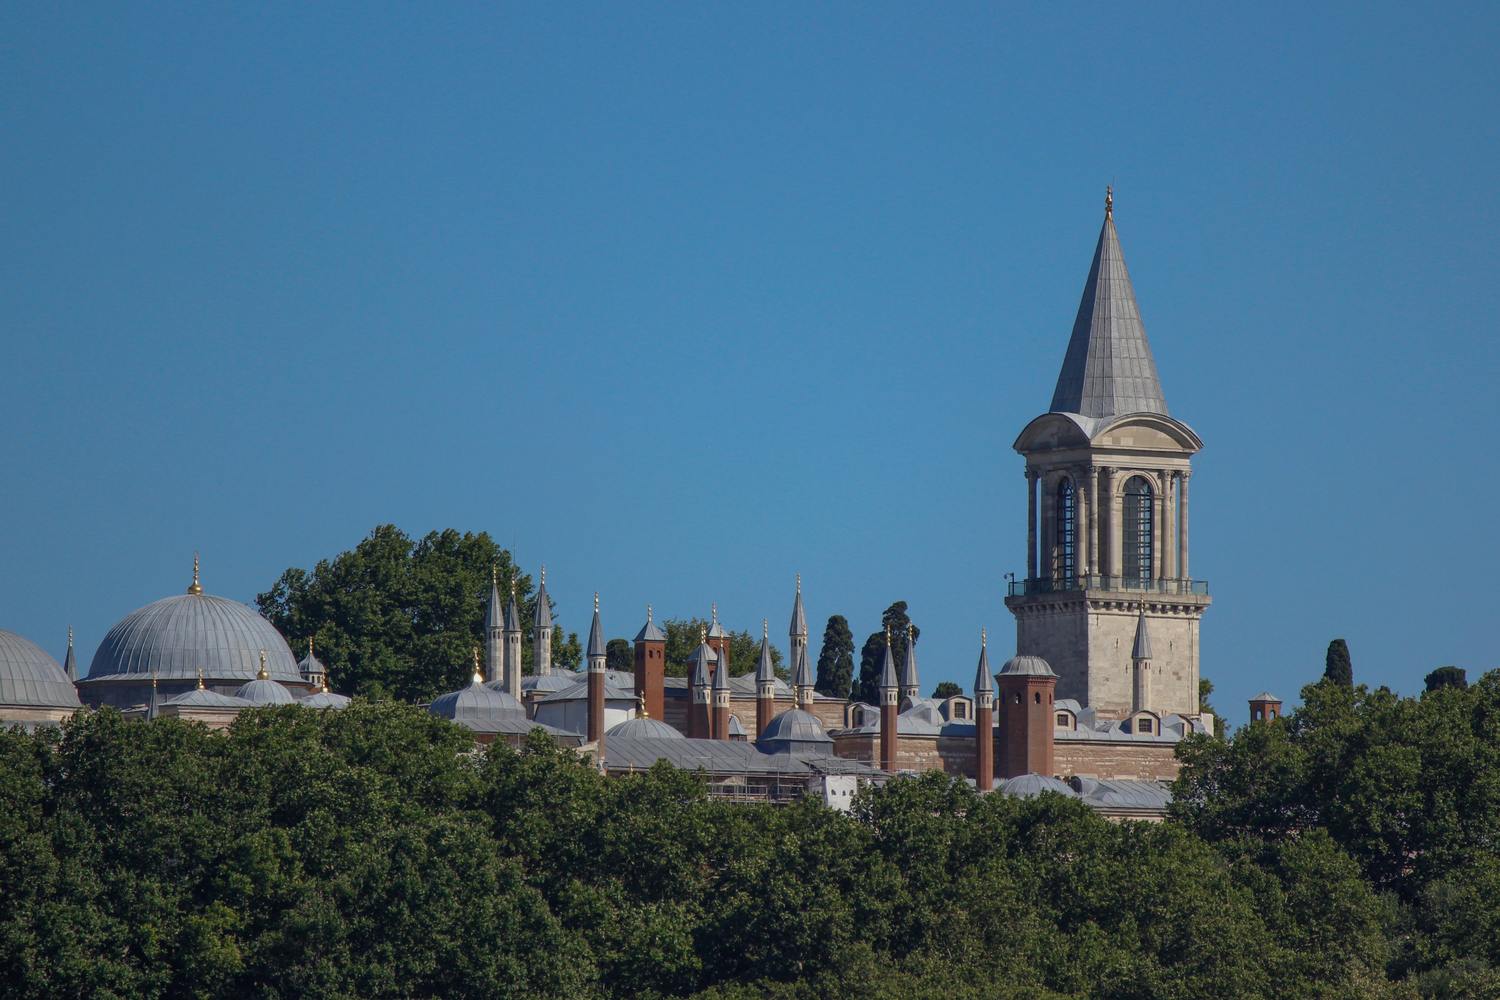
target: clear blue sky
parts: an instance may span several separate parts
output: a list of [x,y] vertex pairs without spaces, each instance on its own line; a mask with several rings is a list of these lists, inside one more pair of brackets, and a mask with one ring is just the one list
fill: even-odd
[[922,630],[924,684],[972,678],[982,624],[1004,652],[1014,639],[1001,576],[1024,562],[1024,481],[1013,438],[1049,402],[1112,180],[1118,225],[1171,410],[1205,438],[1192,486],[1193,569],[1214,587],[1201,650],[1221,711],[1243,721],[1245,697],[1266,686],[1288,697],[1320,673],[1327,640],[1348,637],[1358,678],[1412,692],[1435,664],[1493,668],[1500,557],[1496,313],[1500,75],[1494,5],[1187,8],[1145,15],[1117,5],[1017,12],[984,5],[527,6],[13,5],[0,12],[2,419],[0,623],[62,654],[66,624],[76,625],[83,664],[114,619],[186,584],[196,547],[209,591],[250,601],[284,570],[348,549],[376,524],[491,531],[528,569],[545,560],[564,625],[578,630],[597,588],[610,635],[633,635],[649,600],[665,615],[704,614],[715,599],[732,627],[786,629],[794,572],[803,573],[810,619],[845,613],[860,640],[892,599],[907,599]]

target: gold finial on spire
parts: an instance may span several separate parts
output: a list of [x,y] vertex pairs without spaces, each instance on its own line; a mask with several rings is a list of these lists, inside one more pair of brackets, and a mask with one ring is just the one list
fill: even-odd
[[650,717],[646,707],[645,699],[643,694],[638,694],[636,699],[637,703],[637,718],[644,719]]
[[492,587],[496,585],[498,580],[498,568],[497,563],[492,562],[491,570],[492,582]]
[[981,632],[981,642],[982,648],[987,647],[987,629],[982,627]]
[[700,645],[706,643],[706,634],[707,630],[706,626],[700,624]]
[[763,618],[763,640],[768,640],[768,619]]
[[74,633],[73,628],[70,624],[68,627],[68,645],[71,649],[74,643]]
[[653,614],[653,610],[652,605],[648,603],[647,608],[647,621],[648,625],[652,623]]
[[711,611],[712,623],[718,623],[717,612],[717,605],[714,601],[711,605]]
[[596,590],[594,593],[594,611],[597,613],[599,610],[599,594]]
[[259,652],[259,669],[257,675],[257,679],[262,680],[269,680],[269,675],[267,665],[266,651],[262,648]]
[[801,579],[800,572],[796,574],[796,593],[800,595],[801,591]]
[[191,584],[187,589],[187,594],[200,595],[204,592],[200,583],[199,564],[199,553],[195,550],[193,561],[193,575]]
[[205,690],[205,685],[203,668],[201,666],[197,668],[197,690]]
[[479,648],[476,644],[471,650],[473,667],[472,684],[479,684],[483,682],[480,664],[480,652]]
[[540,568],[540,582],[542,587],[545,587],[546,581],[546,567],[543,563]]
[[1106,220],[1112,218],[1112,207],[1113,203],[1112,192],[1112,185],[1107,185],[1105,206],[1106,210]]
[[310,661],[314,658],[314,640],[313,636],[309,636],[307,641],[308,643],[308,657]]

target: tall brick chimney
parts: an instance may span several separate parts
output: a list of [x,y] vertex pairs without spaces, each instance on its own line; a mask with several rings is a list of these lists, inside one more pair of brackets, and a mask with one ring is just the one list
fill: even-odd
[[888,772],[896,772],[898,753],[898,704],[900,689],[891,648],[890,631],[887,627],[882,675],[880,683],[880,768]]
[[664,719],[664,664],[666,636],[653,622],[652,608],[648,604],[646,623],[634,639],[634,660],[635,692],[649,718]]
[[976,787],[981,794],[992,790],[994,783],[994,743],[993,710],[994,687],[987,655],[987,635],[982,629],[981,638],[981,652],[978,664],[974,688],[975,693]]
[[999,767],[1001,777],[1008,778],[1033,772],[1048,777],[1054,776],[1054,749],[1053,700],[1057,676],[1042,657],[1023,655],[1008,660],[998,675],[998,692],[1000,700],[1001,756]]
[[596,591],[594,598],[594,612],[587,651],[588,670],[587,677],[587,740],[598,745],[598,762],[603,766],[604,715],[605,711],[604,692],[606,660],[606,649],[599,613],[599,598]]

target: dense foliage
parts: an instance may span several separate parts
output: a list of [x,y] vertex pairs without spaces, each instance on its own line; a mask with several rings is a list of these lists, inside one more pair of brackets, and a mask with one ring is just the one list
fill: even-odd
[[[520,602],[523,631],[523,664],[529,673],[532,660],[531,622],[535,603],[532,580],[488,534],[445,530],[414,540],[393,525],[379,525],[354,548],[320,562],[310,571],[294,567],[285,571],[270,590],[257,596],[257,608],[279,631],[297,643],[314,636],[320,660],[329,667],[333,688],[350,693],[422,701],[465,684],[472,671],[472,649],[484,646],[484,616],[494,571],[506,595],[512,582]],[[560,625],[553,630],[552,661],[555,668],[578,669],[582,656],[576,632],[565,635]]]
[[1325,666],[1324,679],[1346,687],[1352,687],[1353,681],[1352,662],[1346,640],[1338,638],[1330,642],[1325,655]]
[[[688,676],[688,659],[697,648],[710,624],[710,620],[693,617],[685,619],[668,618],[657,623],[667,637],[665,648],[664,670],[665,676]],[[743,630],[735,631],[725,627],[730,641],[730,676],[739,676],[754,672],[758,666],[762,635]],[[788,675],[781,652],[772,641],[770,648],[774,670],[785,680]]]
[[861,650],[859,673],[851,694],[851,699],[873,705],[880,704],[879,687],[888,634],[898,678],[902,676],[908,650],[908,628],[912,642],[919,640],[920,630],[909,618],[907,601],[895,601],[882,614],[882,628],[868,637]]
[[849,698],[853,680],[853,657],[854,647],[852,634],[844,616],[836,614],[828,617],[816,666],[815,691],[830,697],[845,699]]

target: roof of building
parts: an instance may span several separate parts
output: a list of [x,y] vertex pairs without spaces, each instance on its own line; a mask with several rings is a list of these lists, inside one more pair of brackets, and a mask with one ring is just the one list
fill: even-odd
[[915,648],[916,644],[912,631],[908,629],[907,653],[902,673],[902,685],[903,689],[920,688],[917,661]]
[[1114,720],[1099,719],[1093,708],[1080,708],[1072,700],[1059,700],[1053,705],[1054,711],[1070,711],[1075,715],[1076,729],[1053,729],[1056,740],[1101,742],[1175,744],[1187,735],[1208,732],[1202,721],[1172,713],[1159,717],[1153,712],[1144,713],[1158,718],[1152,732],[1137,732],[1134,720],[1141,712],[1130,718]]
[[134,611],[111,627],[95,652],[85,684],[114,679],[147,680],[154,674],[162,680],[194,680],[200,671],[212,682],[254,679],[258,673],[260,652],[264,650],[271,680],[302,684],[303,678],[288,644],[270,623],[245,604],[201,592],[201,586],[195,591],[163,598]]
[[496,571],[492,566],[492,581],[491,591],[487,602],[484,626],[486,631],[503,628],[504,623],[504,609],[498,585],[498,579]]
[[[747,673],[729,678],[731,698],[753,698],[758,694],[757,690],[758,682],[754,674]],[[664,677],[663,682],[663,690],[666,697],[671,698],[686,697],[690,691],[690,679],[685,677]],[[791,697],[792,693],[790,685],[778,677],[774,682],[773,694],[776,698]],[[820,700],[825,700],[827,696],[815,695]]]
[[883,654],[882,669],[879,687],[882,690],[899,689],[899,683],[895,668],[891,640],[887,630],[885,646]]
[[663,642],[667,639],[663,631],[654,623],[652,607],[648,604],[646,621],[633,640],[638,643],[648,641]]
[[808,636],[808,630],[806,616],[802,598],[800,575],[798,573],[796,583],[796,591],[789,629],[789,635],[796,637]]
[[694,687],[708,687],[710,680],[709,665],[717,661],[717,654],[704,640],[689,656],[688,661],[690,681],[690,685]]
[[773,717],[758,738],[762,744],[777,742],[791,742],[801,744],[826,744],[831,746],[833,741],[824,730],[820,721],[812,714],[804,710],[795,708],[780,713]]
[[68,641],[62,669],[67,680],[71,683],[77,680],[77,669],[72,627],[70,626],[68,632]]
[[1152,652],[1147,621],[1142,606],[1138,618],[1132,651],[1132,658],[1136,660],[1147,660],[1152,659]]
[[1070,781],[1071,788],[1086,805],[1105,811],[1136,812],[1154,814],[1164,814],[1171,801],[1170,787],[1163,782],[1134,779],[1098,779],[1074,776]]
[[505,691],[492,688],[483,683],[477,674],[468,686],[439,696],[429,704],[428,711],[432,714],[465,724],[476,723],[488,724],[507,719],[525,719],[526,711],[519,701]]
[[987,654],[987,639],[982,632],[981,653],[978,662],[974,687],[976,695],[983,692],[994,693],[993,680]]
[[521,628],[519,618],[519,602],[516,596],[513,582],[512,582],[509,600],[506,605],[505,614],[505,630],[511,632],[520,632]]
[[766,628],[763,622],[763,637],[759,653],[755,678],[757,682],[763,682],[774,681],[776,677],[771,649]]
[[1255,702],[1279,702],[1283,700],[1267,691],[1263,691],[1251,697],[1248,701]]
[[[548,704],[579,700],[588,700],[588,681],[583,680],[538,699],[538,704]],[[604,680],[604,697],[606,701],[627,701],[634,704],[636,700],[633,685],[627,686],[612,682],[607,671]]]
[[1031,798],[1049,791],[1071,798],[1077,797],[1077,792],[1070,784],[1053,777],[1029,773],[1007,779],[999,785],[999,790],[1008,795]]
[[216,710],[233,710],[237,711],[252,707],[256,704],[244,699],[203,688],[194,688],[168,700],[162,704],[185,708]]
[[351,699],[347,696],[324,689],[300,699],[298,703],[308,708],[321,709],[342,709],[348,707],[351,703]]
[[57,708],[79,708],[80,702],[76,690],[58,663],[39,646],[16,633],[0,629],[0,705]]
[[841,758],[825,753],[780,752],[764,753],[753,743],[735,740],[634,738],[610,733],[604,742],[605,767],[610,771],[646,770],[659,761],[666,761],[677,767],[688,770],[702,769],[713,775],[811,776],[815,774],[852,774],[876,779],[883,773],[863,762]]
[[643,717],[637,717],[618,723],[606,732],[606,741],[622,738],[627,739],[684,739],[684,735],[668,724],[660,720]]
[[1051,412],[1068,412],[1096,418],[1136,412],[1169,413],[1112,217],[1112,207],[1108,207],[1050,408]]
[[1008,660],[1002,667],[998,674],[1008,676],[1033,676],[1052,677],[1056,676],[1049,664],[1041,656],[1027,655],[1018,655]]
[[[534,691],[540,693],[547,693],[559,691],[577,683],[577,678],[572,671],[553,671],[546,674],[522,676],[521,687],[523,691]],[[499,684],[503,687],[503,682],[491,682]]]
[[534,605],[533,627],[551,628],[553,624],[550,607],[550,598],[546,589],[546,575],[545,566],[542,566],[540,576],[540,581]]
[[806,647],[799,645],[797,649],[793,673],[793,687],[808,689],[815,685]]
[[594,609],[586,652],[586,656],[590,658],[603,657],[607,655],[606,643],[603,635],[599,609],[599,599],[596,591],[594,598]]
[[270,678],[258,678],[242,685],[235,691],[235,697],[254,706],[294,704],[297,699],[286,686]]

